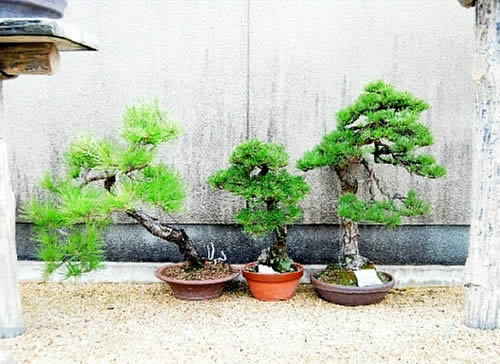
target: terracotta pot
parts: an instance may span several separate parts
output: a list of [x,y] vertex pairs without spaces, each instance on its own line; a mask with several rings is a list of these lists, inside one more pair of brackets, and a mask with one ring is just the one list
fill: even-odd
[[361,287],[353,286],[347,286],[331,284],[320,281],[314,276],[321,271],[318,271],[311,273],[310,278],[311,283],[319,295],[325,300],[336,304],[352,306],[373,304],[381,301],[390,289],[394,287],[395,281],[390,274],[382,272],[390,278],[389,282],[384,284]]
[[295,293],[299,283],[300,279],[303,275],[303,265],[296,263],[294,263],[299,270],[295,272],[276,274],[272,274],[256,273],[247,271],[247,268],[255,264],[255,261],[244,266],[242,271],[243,275],[247,280],[250,291],[255,298],[264,301],[274,301],[290,299]]
[[67,5],[67,0],[0,0],[0,18],[61,18]]
[[[163,271],[172,265],[170,265],[159,267],[155,272],[155,276],[169,285],[172,290],[175,297],[184,300],[207,300],[217,298],[221,296],[223,292],[226,283],[236,278],[239,274],[240,270],[231,266],[233,273],[222,278],[211,280],[202,280],[198,281],[177,279],[164,275]],[[185,263],[178,263],[179,266]]]

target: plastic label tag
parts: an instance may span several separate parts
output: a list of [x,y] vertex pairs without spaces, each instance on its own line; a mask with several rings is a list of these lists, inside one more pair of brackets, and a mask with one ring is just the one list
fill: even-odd
[[359,288],[360,287],[374,285],[378,285],[382,284],[382,282],[378,277],[375,269],[363,269],[361,270],[354,271],[354,273],[357,279]]
[[279,274],[279,272],[274,271],[273,268],[265,265],[258,265],[258,273],[271,274]]

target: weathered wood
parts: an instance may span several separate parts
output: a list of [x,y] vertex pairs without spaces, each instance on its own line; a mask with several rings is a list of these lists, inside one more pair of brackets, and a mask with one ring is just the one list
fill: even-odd
[[6,141],[0,138],[0,279],[0,338],[16,336],[20,334],[24,331],[18,287],[17,270],[17,262],[15,238],[15,198],[11,187],[8,163]]
[[469,8],[475,6],[476,2],[476,0],[458,0],[461,5],[467,8]]
[[24,44],[0,44],[0,69],[3,74],[10,75],[30,74],[43,75],[51,75],[58,69],[60,56],[57,47],[52,43],[28,43]]
[[475,107],[473,121],[473,141],[472,216],[470,235],[469,256],[466,264],[465,279],[466,304],[465,311],[465,324],[472,328],[491,329],[500,328],[500,109],[500,86],[497,82],[500,78],[499,34],[500,16],[500,0],[478,0],[476,5],[476,53],[472,74],[475,84]]
[[2,80],[6,80],[14,78],[18,77],[15,75],[9,75],[5,73],[2,72],[2,70],[0,70],[0,81]]

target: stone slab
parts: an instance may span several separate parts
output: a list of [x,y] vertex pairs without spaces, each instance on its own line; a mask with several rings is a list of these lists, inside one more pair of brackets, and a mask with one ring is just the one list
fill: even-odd
[[[444,266],[436,265],[414,266],[381,265],[377,266],[378,270],[390,273],[396,278],[396,288],[415,286],[445,286],[462,285],[464,266]],[[67,280],[64,282],[73,283],[102,282],[160,283],[160,281],[154,277],[154,271],[161,266],[171,263],[126,263],[106,262],[104,269],[86,275],[76,280]],[[19,261],[20,281],[41,281],[43,267],[43,263],[30,261]],[[317,271],[325,268],[325,265],[305,265],[304,270],[304,275],[301,279],[301,283],[310,283],[310,275]],[[50,280],[58,282],[62,281],[61,276],[53,275]],[[240,275],[237,280],[243,281],[245,279]],[[243,265],[236,265],[241,269]]]
[[55,43],[59,51],[95,51],[98,47],[98,41],[92,36],[83,32],[75,27],[57,20],[45,18],[34,19],[0,18],[0,43]]

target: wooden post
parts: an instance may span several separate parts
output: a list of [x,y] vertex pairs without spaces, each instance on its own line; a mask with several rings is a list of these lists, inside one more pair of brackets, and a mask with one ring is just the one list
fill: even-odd
[[463,6],[468,8],[474,6],[476,1],[477,0],[458,0]]
[[472,69],[472,77],[475,84],[475,103],[473,121],[473,141],[472,216],[470,234],[469,256],[466,264],[465,283],[466,302],[465,313],[465,324],[470,327],[484,329],[500,328],[500,83],[500,0],[476,0],[476,52]]
[[[15,336],[21,334],[24,330],[18,286],[17,267],[17,260],[15,238],[15,201],[14,194],[11,187],[6,142],[2,134],[2,128],[0,128],[0,338]],[[2,118],[2,89],[0,80],[0,121]]]

